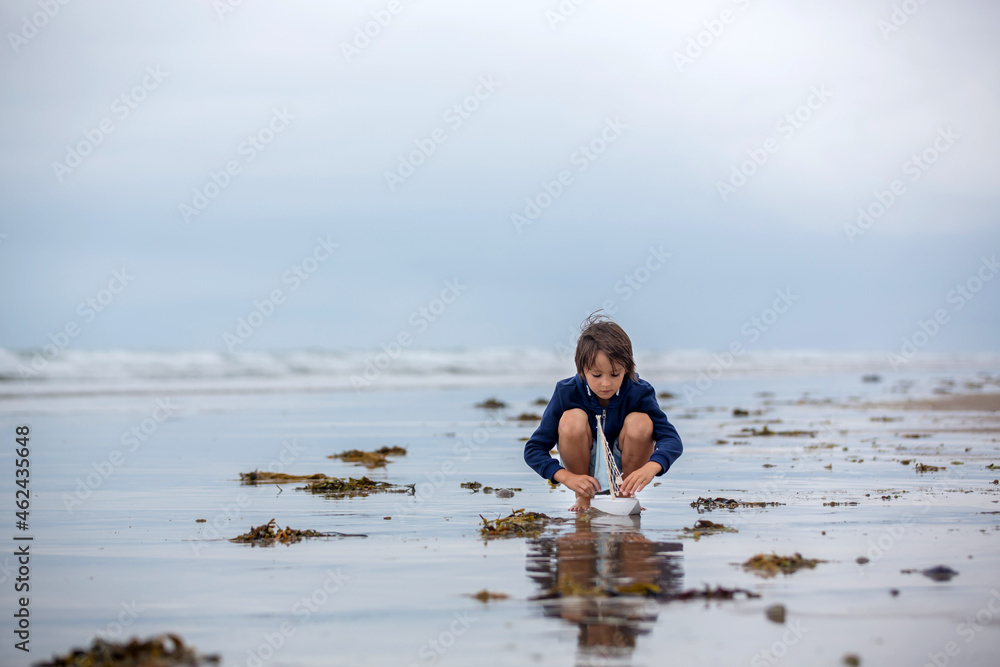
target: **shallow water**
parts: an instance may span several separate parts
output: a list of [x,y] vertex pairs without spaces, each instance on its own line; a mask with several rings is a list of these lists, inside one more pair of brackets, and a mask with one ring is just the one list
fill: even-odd
[[[570,493],[550,487],[523,464],[520,449],[535,424],[509,421],[552,387],[445,389],[414,391],[171,396],[172,414],[141,440],[122,436],[154,415],[156,395],[10,399],[0,402],[0,423],[11,444],[3,453],[2,497],[12,499],[14,425],[31,425],[32,466],[31,655],[15,651],[9,630],[0,649],[2,665],[25,665],[88,643],[96,632],[115,638],[175,632],[203,652],[220,654],[225,665],[631,664],[755,665],[840,665],[848,653],[871,665],[993,665],[1000,646],[1000,539],[998,472],[984,467],[1000,461],[1000,436],[995,415],[909,412],[868,406],[868,401],[903,398],[903,379],[913,382],[906,395],[928,395],[946,379],[971,379],[969,372],[888,375],[884,383],[862,383],[858,374],[720,380],[690,404],[682,397],[664,403],[687,447],[677,466],[641,495],[645,511],[635,525],[626,520],[569,521],[535,540],[481,540],[479,524],[521,507],[569,519]],[[296,490],[296,485],[240,485],[239,473],[255,469],[371,478],[416,486],[416,493],[333,500]],[[587,586],[653,582],[667,593],[718,585],[753,590],[760,598],[705,602],[634,598],[535,600],[561,578]],[[232,544],[227,539],[272,519],[294,528],[367,534],[266,547]],[[827,560],[812,569],[764,580],[738,566],[757,552],[773,552]],[[326,457],[346,449],[374,447],[404,445],[410,452],[375,473]],[[775,507],[698,512],[689,504],[701,495],[784,503]],[[727,524],[741,532],[690,539],[682,533],[700,517]],[[770,429],[816,431],[815,437],[753,437],[740,431],[776,419]],[[4,617],[12,613],[11,548],[1,556]],[[947,583],[900,571],[941,564],[960,572]],[[507,499],[461,489],[459,483],[474,480],[490,486],[523,489]],[[473,404],[494,393],[511,405],[502,413],[487,413]],[[776,603],[788,610],[784,624],[769,621],[764,611]],[[469,597],[484,588],[510,597],[485,603]],[[946,467],[940,472],[916,474],[913,461]],[[750,410],[750,417],[732,417],[734,406]],[[125,461],[112,466],[114,449]]]

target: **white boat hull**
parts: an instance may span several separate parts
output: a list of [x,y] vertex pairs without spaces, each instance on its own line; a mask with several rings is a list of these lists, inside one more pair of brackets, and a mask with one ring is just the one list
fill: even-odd
[[591,501],[591,508],[607,514],[622,516],[635,515],[639,514],[641,510],[639,502],[637,498],[621,498],[606,496],[594,496]]

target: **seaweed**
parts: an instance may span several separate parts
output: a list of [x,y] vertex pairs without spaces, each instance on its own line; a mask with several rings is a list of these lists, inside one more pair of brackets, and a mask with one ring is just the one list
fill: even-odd
[[405,448],[397,446],[385,446],[379,449],[369,452],[355,449],[328,456],[328,458],[337,459],[347,462],[359,464],[371,469],[387,466],[389,456],[399,456],[406,455],[407,451]]
[[252,528],[247,532],[229,540],[238,543],[247,543],[257,546],[270,546],[276,543],[291,544],[298,542],[305,538],[330,536],[331,534],[323,533],[313,530],[297,530],[286,526],[284,529],[279,529],[273,517],[268,523]]
[[565,523],[565,519],[553,518],[541,513],[526,512],[523,508],[513,511],[509,516],[490,521],[480,515],[483,525],[480,532],[484,539],[522,537],[538,537],[549,524]]
[[541,416],[535,413],[527,412],[523,412],[517,416],[512,418],[515,421],[541,421]]
[[944,466],[937,466],[925,464],[919,462],[915,464],[915,472],[919,474],[930,472],[938,472],[947,468]]
[[483,409],[494,410],[502,409],[507,407],[506,403],[496,397],[490,397],[479,403],[475,404],[475,407]]
[[188,646],[176,634],[168,633],[143,640],[134,638],[127,642],[111,642],[98,638],[94,639],[89,649],[74,649],[65,655],[53,657],[51,661],[37,663],[38,667],[79,667],[84,665],[98,667],[198,667],[209,664],[218,664],[222,661],[218,655],[200,655],[193,648]]
[[464,482],[460,484],[461,489],[462,488],[468,489],[474,492],[478,492],[482,487],[482,483],[475,481],[470,482]]
[[834,449],[840,446],[838,444],[826,442],[821,443],[805,445],[805,450],[830,449]]
[[397,485],[386,482],[375,481],[365,476],[360,478],[328,478],[312,482],[303,487],[297,488],[316,494],[321,494],[329,498],[337,498],[361,496],[365,496],[375,493],[407,493],[414,494],[416,485]]
[[739,531],[734,528],[726,526],[720,523],[716,523],[706,519],[697,520],[693,527],[689,528],[685,527],[683,533],[688,534],[696,540],[699,540],[701,536],[723,533],[735,533]]
[[762,429],[758,430],[753,427],[746,427],[741,430],[741,435],[750,436],[764,436],[807,437],[815,437],[816,431],[797,430],[779,431],[772,431],[766,423]]
[[469,596],[471,597],[484,603],[484,604],[492,600],[501,600],[510,598],[508,594],[500,592],[495,592],[484,589],[477,593]]
[[784,505],[784,503],[761,501],[743,501],[735,499],[729,499],[720,497],[710,498],[699,497],[696,501],[691,502],[690,506],[696,508],[699,513],[716,509],[724,509],[753,508]]
[[819,563],[828,562],[823,560],[803,558],[799,552],[791,556],[779,556],[775,554],[765,554],[761,553],[752,557],[741,565],[744,569],[764,578],[772,577],[780,573],[789,575],[803,568],[813,569]]
[[247,473],[239,473],[241,483],[249,485],[264,484],[275,484],[324,480],[329,478],[324,474],[319,473],[311,475],[292,475],[284,473],[272,472],[255,470]]
[[683,600],[701,599],[710,600],[730,600],[735,599],[738,595],[742,595],[748,599],[760,597],[760,595],[751,591],[745,589],[737,588],[730,589],[719,586],[713,589],[707,585],[702,589],[690,589],[676,595],[674,599]]

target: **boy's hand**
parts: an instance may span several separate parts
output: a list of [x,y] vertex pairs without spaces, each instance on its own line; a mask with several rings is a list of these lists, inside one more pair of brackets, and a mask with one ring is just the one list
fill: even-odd
[[580,475],[572,473],[565,469],[560,469],[553,477],[555,481],[562,484],[576,493],[588,497],[593,496],[600,491],[600,484],[594,477],[587,475]]
[[662,469],[662,466],[654,461],[650,461],[643,466],[626,477],[622,484],[621,491],[624,496],[631,496],[645,488]]

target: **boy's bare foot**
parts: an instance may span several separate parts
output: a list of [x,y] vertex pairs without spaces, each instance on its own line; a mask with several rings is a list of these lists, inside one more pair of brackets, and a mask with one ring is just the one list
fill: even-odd
[[580,513],[588,511],[590,508],[591,502],[590,497],[584,496],[576,495],[576,500],[574,505],[568,509],[571,512]]

